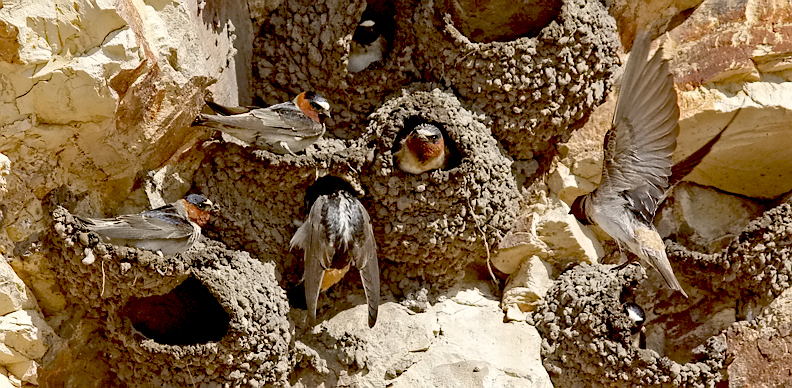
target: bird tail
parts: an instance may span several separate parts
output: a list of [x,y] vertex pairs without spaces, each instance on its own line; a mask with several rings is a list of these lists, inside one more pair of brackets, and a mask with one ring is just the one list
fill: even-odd
[[648,251],[648,256],[652,265],[662,276],[669,288],[681,292],[687,299],[688,296],[681,286],[673,271],[667,256],[664,251],[657,252],[653,251]]

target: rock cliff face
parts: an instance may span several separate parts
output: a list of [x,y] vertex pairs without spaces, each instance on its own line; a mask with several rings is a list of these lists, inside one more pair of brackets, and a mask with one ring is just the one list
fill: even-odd
[[[790,338],[789,194],[792,190],[787,117],[792,105],[792,5],[782,0],[523,1],[181,0],[1,0],[0,21],[0,386],[430,386],[709,386],[790,385],[790,376],[778,372],[789,358],[783,346]],[[657,274],[633,266],[613,272],[607,264],[618,259],[618,249],[601,230],[580,225],[568,212],[571,200],[598,187],[602,163],[602,140],[613,114],[620,71],[637,30],[649,29],[670,62],[679,97],[681,131],[674,159],[682,160],[719,131],[739,109],[739,114],[708,157],[672,192],[655,219],[677,274],[690,299],[671,294]],[[290,250],[289,240],[305,216],[304,193],[319,175],[339,175],[352,182],[371,217],[379,250],[383,301],[377,326],[365,327],[365,298],[356,274],[320,295],[317,327],[308,327],[300,288],[302,253]],[[268,105],[289,100],[303,90],[314,90],[330,100],[333,115],[324,138],[298,155],[277,155],[231,142],[192,123],[208,96],[226,105]],[[174,201],[189,192],[202,193],[220,206],[195,249],[173,256],[104,244],[73,221],[72,215],[108,216],[135,212]],[[394,148],[416,122],[437,123],[449,140],[452,158],[449,167],[416,176],[394,168]],[[347,71],[357,24],[370,17],[387,23],[388,53],[360,73]],[[631,301],[646,310],[646,324],[634,334],[621,306]]]

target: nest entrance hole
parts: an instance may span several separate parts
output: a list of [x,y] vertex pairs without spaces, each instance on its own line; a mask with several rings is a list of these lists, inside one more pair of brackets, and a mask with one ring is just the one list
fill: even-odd
[[133,327],[147,337],[159,343],[169,345],[189,345],[205,343],[222,339],[228,332],[230,317],[211,293],[198,279],[191,276],[167,294],[141,298],[132,298],[122,313],[131,320]]
[[[450,170],[459,166],[461,162],[461,154],[456,144],[449,136],[443,124],[427,120],[419,116],[412,116],[404,120],[403,128],[398,132],[395,140],[391,148],[391,153],[394,154],[400,149],[402,140],[406,137],[418,126],[422,124],[430,124],[435,126],[439,129],[443,136],[443,141],[449,152],[447,164],[443,170]],[[394,165],[396,165],[395,155],[394,157]]]

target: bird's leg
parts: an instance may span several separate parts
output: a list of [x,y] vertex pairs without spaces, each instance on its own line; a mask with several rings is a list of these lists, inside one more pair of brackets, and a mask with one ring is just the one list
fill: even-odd
[[614,271],[618,271],[624,268],[628,265],[632,263],[634,261],[629,259],[622,248],[620,241],[616,241],[620,254],[621,260],[619,261],[624,261],[623,263],[617,266],[612,269]]
[[288,142],[282,141],[278,143],[280,144],[279,145],[290,154],[293,156],[297,156],[290,148],[287,143]]

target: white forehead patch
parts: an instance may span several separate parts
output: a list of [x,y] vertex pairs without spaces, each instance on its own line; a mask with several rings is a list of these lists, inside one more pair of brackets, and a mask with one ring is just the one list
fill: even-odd
[[426,137],[436,135],[436,132],[428,129],[425,129],[423,126],[416,131],[418,134]]
[[325,110],[329,110],[330,108],[329,103],[325,101],[316,101],[317,104]]
[[635,309],[631,308],[627,308],[627,311],[629,319],[634,322],[640,322],[644,320],[638,313]]
[[376,23],[372,20],[367,20],[360,23],[360,26],[365,27],[373,27],[375,24]]

